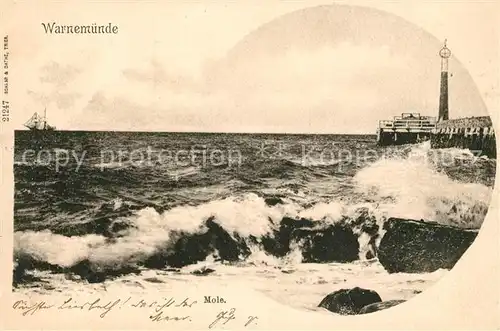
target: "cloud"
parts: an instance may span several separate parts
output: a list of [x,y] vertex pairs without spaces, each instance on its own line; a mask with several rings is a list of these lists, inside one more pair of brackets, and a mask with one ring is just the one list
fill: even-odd
[[[81,115],[87,119],[80,123],[102,126],[112,122],[120,129],[131,129],[135,126],[161,128],[157,123],[164,123],[164,127],[187,126],[199,125],[199,130],[230,130],[242,125],[257,128],[261,125],[269,127],[288,127],[292,131],[308,130],[304,123],[317,123],[316,116],[331,124],[348,121],[349,114],[363,112],[385,100],[380,97],[379,85],[362,83],[367,79],[390,77],[394,72],[406,69],[406,58],[392,54],[386,47],[375,48],[344,43],[334,47],[326,47],[310,50],[293,49],[281,55],[262,56],[247,62],[243,61],[227,67],[227,58],[212,62],[198,77],[166,70],[158,60],[152,60],[140,68],[126,68],[115,82],[94,93]],[[89,111],[105,123],[100,124],[95,121],[88,123]]]
[[[433,115],[437,113],[439,94],[439,42],[406,22],[395,19],[388,20],[380,13],[374,13],[375,21],[371,22],[369,12],[362,11],[365,20],[356,20],[355,12],[336,12],[341,7],[330,9],[310,9],[321,13],[322,20],[305,20],[304,15],[291,14],[253,32],[225,54],[210,57],[204,51],[205,40],[187,41],[175,34],[175,43],[149,38],[138,38],[149,31],[141,31],[133,42],[119,35],[107,40],[85,39],[77,46],[65,48],[63,54],[47,49],[35,67],[42,77],[33,82],[30,95],[35,102],[44,102],[65,129],[157,130],[174,131],[186,129],[197,131],[254,131],[332,133],[373,132],[379,120],[410,111]],[[454,116],[480,115],[485,109],[480,96],[469,75],[453,57],[450,66],[455,74],[450,80],[450,113]],[[395,36],[394,29],[405,32],[405,38]],[[48,65],[41,59],[52,58]],[[392,22],[388,27],[380,22]]]
[[48,83],[53,85],[59,88],[65,86],[72,81],[82,72],[82,68],[77,68],[71,65],[63,65],[59,63],[52,61],[41,68],[40,82],[44,83]]
[[199,88],[196,82],[189,75],[177,73],[178,74],[168,73],[161,63],[157,59],[153,59],[148,63],[148,67],[145,69],[128,68],[123,70],[122,73],[127,80],[134,82],[144,83],[154,87],[158,87],[175,92],[181,92],[187,90],[195,90]]
[[71,92],[65,93],[57,89],[51,90],[53,91],[42,93],[33,91],[28,89],[27,94],[38,104],[46,105],[49,104],[55,104],[56,107],[60,109],[68,109],[72,108],[76,101],[81,95],[79,93],[75,93]]

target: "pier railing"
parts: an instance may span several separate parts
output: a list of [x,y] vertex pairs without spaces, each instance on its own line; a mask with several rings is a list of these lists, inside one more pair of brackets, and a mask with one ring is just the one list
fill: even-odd
[[405,118],[395,117],[395,120],[379,120],[379,128],[384,129],[407,129],[412,130],[430,131],[436,127],[436,118],[414,119],[409,119]]

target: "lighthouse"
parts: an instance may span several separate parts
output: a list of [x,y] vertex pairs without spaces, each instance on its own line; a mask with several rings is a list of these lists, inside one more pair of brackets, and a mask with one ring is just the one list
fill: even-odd
[[447,47],[445,39],[443,48],[440,50],[439,54],[441,58],[441,72],[440,93],[438,122],[444,121],[449,119],[448,98],[448,60],[451,55],[451,51]]

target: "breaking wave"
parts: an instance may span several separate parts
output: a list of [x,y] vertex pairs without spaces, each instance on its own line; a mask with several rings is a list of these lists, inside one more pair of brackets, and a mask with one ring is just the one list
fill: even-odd
[[[184,204],[160,210],[153,207],[132,209],[126,200],[117,197],[104,207],[116,217],[102,217],[77,223],[69,217],[56,228],[18,231],[14,233],[14,254],[19,272],[30,269],[47,269],[66,272],[71,271],[90,279],[98,273],[128,273],[140,267],[150,268],[181,267],[209,259],[222,263],[273,264],[312,262],[349,262],[376,257],[376,250],[383,233],[383,224],[390,217],[420,219],[467,228],[479,229],[485,217],[493,189],[481,183],[464,183],[450,177],[447,172],[429,158],[429,145],[422,144],[411,148],[405,147],[377,160],[358,170],[348,186],[353,190],[339,192],[336,198],[310,198],[304,191],[291,194],[288,187],[273,196],[263,194],[266,190],[242,193],[193,205]],[[334,251],[322,252],[310,242],[318,236],[334,244]],[[283,160],[289,175],[297,164]],[[467,158],[475,157],[453,149],[452,154]]]
[[[419,219],[468,228],[479,228],[482,223],[487,212],[493,189],[481,183],[464,183],[450,178],[445,172],[438,169],[439,164],[433,163],[429,156],[430,144],[424,143],[412,149],[410,154],[404,158],[384,158],[359,171],[354,178],[358,189],[373,196],[379,201],[391,201],[380,206],[392,217]],[[462,156],[473,158],[472,162],[478,161],[469,151],[454,149],[448,151],[453,157]]]

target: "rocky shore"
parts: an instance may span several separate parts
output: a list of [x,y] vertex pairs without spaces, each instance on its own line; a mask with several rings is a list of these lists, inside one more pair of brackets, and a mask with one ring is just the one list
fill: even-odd
[[[159,249],[144,260],[134,263],[103,265],[98,262],[85,259],[70,266],[55,265],[40,259],[35,255],[15,253],[15,268],[13,272],[13,281],[15,285],[27,280],[27,270],[49,270],[54,273],[75,274],[91,283],[98,283],[108,279],[131,273],[139,273],[141,268],[156,269],[179,268],[206,260],[208,256],[215,255],[218,261],[229,263],[243,261],[251,255],[252,249],[256,247],[271,256],[281,258],[299,249],[303,263],[348,263],[361,259],[378,257],[379,261],[388,272],[422,273],[434,271],[438,269],[451,269],[477,236],[477,230],[461,228],[414,220],[391,218],[384,222],[383,228],[385,232],[377,248],[375,244],[381,232],[374,217],[369,214],[367,210],[361,208],[355,218],[346,218],[335,223],[302,219],[283,218],[278,225],[273,225],[273,231],[261,237],[248,236],[244,238],[234,233],[230,233],[221,227],[213,217],[206,220],[197,233],[176,233],[172,235],[169,244]],[[369,248],[366,256],[361,256],[360,236],[369,237],[368,244]],[[111,234],[106,240],[112,241],[120,238],[120,232]]]
[[[315,293],[302,294],[305,301],[325,297],[319,302],[318,309],[326,309],[336,314],[349,315],[367,314],[395,306],[410,298],[408,289],[394,292],[393,283],[400,279],[406,279],[404,288],[415,287],[411,280],[415,277],[427,278],[444,269],[451,269],[475,239],[478,231],[474,229],[466,229],[418,220],[391,218],[385,221],[382,230],[366,210],[360,209],[355,218],[347,218],[334,224],[325,222],[302,219],[283,218],[273,231],[262,237],[240,237],[223,229],[214,218],[208,218],[198,233],[177,233],[169,246],[159,250],[142,263],[121,265],[103,265],[86,259],[66,268],[40,260],[37,256],[16,254],[13,275],[13,284],[20,289],[32,287],[53,288],[52,279],[59,284],[64,279],[63,283],[92,286],[111,286],[108,284],[136,283],[145,288],[157,283],[162,284],[181,277],[192,277],[210,279],[218,279],[241,268],[254,272],[253,279],[258,279],[256,270],[261,270],[266,277],[278,277],[289,286],[300,284],[308,279],[302,269],[310,265],[313,269],[320,265],[328,269],[334,275],[331,280],[324,279],[328,273],[319,275],[311,280],[311,286],[319,286]],[[279,260],[295,251],[302,255],[300,265],[277,266],[263,265],[263,269],[248,269],[252,264],[243,261],[250,258],[255,247],[259,247],[266,254]],[[371,237],[369,241],[373,246],[384,230],[379,246],[370,251],[373,256],[367,261],[361,252],[360,236]],[[369,275],[352,273],[351,268],[363,268],[364,263],[370,270],[377,265],[380,270],[373,273],[374,277],[387,277],[381,283],[373,282]],[[273,291],[273,296],[281,298],[291,287]],[[218,262],[205,266],[208,256],[217,255]],[[108,240],[118,240],[120,233],[114,233]],[[388,277],[386,273],[399,275]],[[412,290],[413,295],[421,291]],[[416,285],[423,286],[424,280]]]

